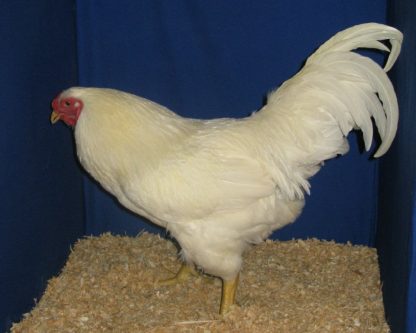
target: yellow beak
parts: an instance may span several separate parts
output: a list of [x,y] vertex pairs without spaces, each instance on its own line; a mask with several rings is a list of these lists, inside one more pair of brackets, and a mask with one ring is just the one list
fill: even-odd
[[52,124],[54,124],[58,121],[60,120],[60,116],[55,110],[51,113],[50,120]]

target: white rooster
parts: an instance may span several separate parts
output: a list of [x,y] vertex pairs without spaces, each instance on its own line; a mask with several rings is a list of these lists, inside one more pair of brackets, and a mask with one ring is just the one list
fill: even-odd
[[[205,272],[222,278],[223,284],[220,313],[226,313],[234,302],[243,252],[251,244],[261,242],[275,230],[295,220],[301,212],[304,205],[304,194],[309,192],[309,178],[319,170],[323,161],[347,152],[349,148],[346,137],[352,129],[361,129],[367,151],[372,143],[374,118],[382,143],[374,157],[382,156],[389,148],[396,133],[398,118],[398,107],[394,89],[385,72],[393,66],[400,52],[402,35],[397,29],[381,24],[369,23],[352,27],[337,34],[320,47],[308,60],[301,71],[268,96],[267,104],[259,111],[244,119],[230,119],[200,120],[184,118],[156,103],[124,92],[108,89],[75,87],[62,92],[52,103],[51,123],[61,120],[74,128],[78,158],[84,168],[125,207],[167,229],[179,242],[184,263],[175,278],[169,279],[167,283],[184,280],[192,271],[195,264]],[[371,48],[390,52],[384,71],[373,60],[350,51],[358,48]],[[389,40],[391,49],[381,42]]]

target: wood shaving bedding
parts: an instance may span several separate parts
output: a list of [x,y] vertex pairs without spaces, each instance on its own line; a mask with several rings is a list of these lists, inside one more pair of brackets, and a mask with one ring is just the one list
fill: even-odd
[[244,263],[237,292],[237,305],[224,318],[218,315],[221,292],[221,280],[206,276],[194,277],[180,285],[168,286],[157,286],[155,281],[173,276],[180,267],[175,246],[172,241],[145,232],[136,237],[116,236],[105,234],[99,237],[89,237],[78,241],[60,275],[51,279],[43,296],[30,313],[25,314],[20,322],[13,325],[11,333],[94,332],[273,332],[372,332],[379,333],[390,332],[385,320],[376,250],[368,247],[317,240],[267,241],[249,249],[244,257]]

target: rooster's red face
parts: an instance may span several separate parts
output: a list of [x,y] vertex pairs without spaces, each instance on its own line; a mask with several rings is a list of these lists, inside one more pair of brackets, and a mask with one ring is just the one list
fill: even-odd
[[81,112],[83,107],[83,103],[80,99],[73,97],[61,97],[60,95],[52,101],[52,105],[53,111],[51,115],[51,120],[52,124],[56,123],[58,120],[62,120],[68,125],[73,127],[76,123]]

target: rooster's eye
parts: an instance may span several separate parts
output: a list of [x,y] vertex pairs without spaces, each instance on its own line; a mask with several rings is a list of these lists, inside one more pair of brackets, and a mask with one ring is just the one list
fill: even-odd
[[72,104],[68,101],[65,101],[64,104],[65,106],[69,106]]

